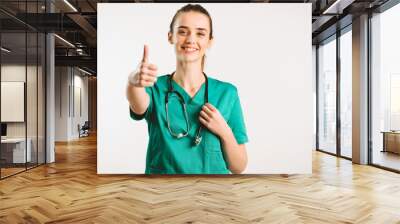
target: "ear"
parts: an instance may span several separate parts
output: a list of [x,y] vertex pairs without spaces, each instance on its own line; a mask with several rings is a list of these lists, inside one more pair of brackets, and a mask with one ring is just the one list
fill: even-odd
[[171,44],[173,44],[172,37],[172,33],[170,32],[168,32],[168,42]]
[[211,48],[214,42],[214,38],[211,38],[208,43],[207,48],[207,49]]

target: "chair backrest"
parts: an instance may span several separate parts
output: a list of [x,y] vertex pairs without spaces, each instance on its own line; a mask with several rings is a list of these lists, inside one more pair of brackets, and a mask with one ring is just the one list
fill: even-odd
[[84,126],[83,124],[82,128],[87,128],[87,130],[90,126],[89,125],[89,121],[85,121]]

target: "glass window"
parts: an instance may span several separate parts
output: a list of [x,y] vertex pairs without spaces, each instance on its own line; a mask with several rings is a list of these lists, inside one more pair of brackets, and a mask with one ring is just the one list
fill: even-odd
[[[1,12],[0,13],[0,18],[7,20],[7,23],[0,23],[0,37],[1,55],[0,59],[1,73],[0,79],[1,101],[0,109],[1,113],[1,131],[2,137],[0,147],[0,178],[6,177],[36,166],[45,162],[45,61],[46,56],[45,51],[45,35],[39,31]],[[0,6],[17,13],[34,13],[43,12],[44,1],[34,1],[30,2],[22,1],[6,2],[1,2]]]
[[326,43],[319,46],[318,51],[318,121],[318,148],[321,150],[332,153],[336,153],[336,41],[335,37],[332,37],[332,40]]
[[46,43],[45,34],[39,32],[38,37],[38,66],[37,64],[38,74],[37,78],[38,86],[37,84],[38,96],[38,112],[37,110],[38,116],[38,134],[37,138],[38,138],[37,142],[38,146],[38,154],[37,161],[39,165],[45,163],[45,106],[45,92],[46,94],[45,87],[46,87],[45,82],[46,81],[45,76],[45,63],[46,58],[45,45]]
[[341,139],[341,145],[340,149],[341,151],[341,155],[350,158],[352,157],[352,35],[351,30],[341,35],[340,40],[340,109],[341,133],[340,131]]
[[316,115],[316,98],[317,94],[316,89],[316,66],[317,68],[316,62],[317,64],[316,57],[316,47],[314,44],[312,47],[312,71],[313,81],[312,85],[313,89],[313,150],[317,149],[316,148],[316,124],[317,120]]
[[27,90],[27,97],[26,101],[27,105],[26,109],[27,111],[27,141],[29,145],[31,153],[30,154],[30,159],[27,164],[28,169],[29,168],[37,165],[37,150],[38,146],[37,141],[37,136],[38,128],[37,124],[38,120],[37,107],[38,104],[37,99],[37,83],[38,69],[37,65],[38,61],[37,53],[38,55],[37,43],[38,39],[37,32],[28,32],[27,35]]
[[400,44],[399,40],[400,36],[398,29],[400,21],[400,3],[384,12],[373,16],[371,20],[372,28],[372,56],[372,74],[371,72],[372,97],[371,101],[372,107],[371,115],[372,123],[371,127],[372,139],[372,163],[378,165],[393,169],[400,170],[400,65],[399,60]]
[[31,155],[30,144],[26,142],[26,122],[25,113],[26,107],[25,102],[27,65],[26,64],[26,32],[13,33],[13,32],[7,33],[2,32],[1,37],[1,64],[1,104],[0,108],[1,112],[1,122],[3,131],[0,148],[1,152],[1,178],[26,170],[26,161],[30,162]]

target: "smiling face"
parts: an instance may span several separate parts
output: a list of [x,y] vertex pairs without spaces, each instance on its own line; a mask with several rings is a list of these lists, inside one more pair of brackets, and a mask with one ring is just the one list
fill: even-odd
[[209,18],[205,15],[198,12],[191,11],[180,13],[177,17],[175,22],[173,25],[173,32],[168,32],[168,38],[169,42],[175,46],[175,51],[177,56],[177,60],[186,63],[197,62],[201,63],[202,59],[205,54],[206,50],[211,47],[212,41],[212,37],[210,40],[210,22]]

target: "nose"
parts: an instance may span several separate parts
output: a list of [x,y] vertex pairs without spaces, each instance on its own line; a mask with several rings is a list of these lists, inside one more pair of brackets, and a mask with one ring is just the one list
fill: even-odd
[[189,44],[195,43],[195,35],[194,34],[191,34],[187,35],[187,37],[185,42],[187,43],[185,44],[191,43]]

